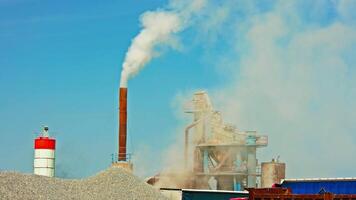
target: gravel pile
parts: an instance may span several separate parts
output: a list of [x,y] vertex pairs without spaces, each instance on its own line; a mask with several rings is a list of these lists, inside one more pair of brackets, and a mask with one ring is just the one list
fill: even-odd
[[14,200],[18,199],[25,200],[33,199],[40,200],[60,200],[69,200],[77,199],[90,200],[94,199],[103,200],[167,200],[158,191],[138,178],[122,169],[116,167],[112,167],[107,170],[87,179],[75,180],[52,178],[30,174],[24,174],[13,172],[0,172],[0,200]]

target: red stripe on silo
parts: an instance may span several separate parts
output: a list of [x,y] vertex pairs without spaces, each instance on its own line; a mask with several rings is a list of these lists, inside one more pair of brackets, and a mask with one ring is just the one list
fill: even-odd
[[55,139],[53,139],[46,137],[39,137],[35,139],[34,148],[37,149],[50,149],[54,150],[55,149],[55,145],[56,143]]

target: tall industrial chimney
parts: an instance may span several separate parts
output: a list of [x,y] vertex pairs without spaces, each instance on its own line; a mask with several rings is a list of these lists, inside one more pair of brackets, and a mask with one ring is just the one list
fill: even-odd
[[119,142],[118,157],[118,161],[126,161],[126,150],[127,130],[127,88],[125,88],[121,87],[119,93]]
[[119,125],[119,131],[118,136],[119,134],[118,141],[119,145],[118,146],[118,155],[114,160],[114,156],[112,166],[117,167],[124,168],[122,169],[129,171],[127,172],[132,172],[133,170],[133,165],[131,162],[129,157],[128,157],[126,144],[127,142],[127,88],[125,87],[120,87],[119,92],[119,121],[118,119]]

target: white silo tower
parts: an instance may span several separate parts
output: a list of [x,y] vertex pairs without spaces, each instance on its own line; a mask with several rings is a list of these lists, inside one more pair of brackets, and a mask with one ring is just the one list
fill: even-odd
[[50,138],[48,132],[48,128],[49,127],[45,126],[40,136],[37,137],[34,142],[34,174],[39,175],[51,177],[55,177],[55,149],[56,141],[54,138]]

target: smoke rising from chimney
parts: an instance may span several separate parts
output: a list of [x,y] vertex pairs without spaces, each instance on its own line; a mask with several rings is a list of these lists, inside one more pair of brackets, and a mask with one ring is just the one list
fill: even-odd
[[180,3],[177,1],[171,1],[169,6],[170,10],[165,10],[149,11],[142,14],[140,19],[142,27],[142,29],[138,35],[133,39],[131,45],[126,53],[125,59],[122,68],[120,83],[120,87],[127,87],[128,80],[138,73],[153,57],[157,56],[157,52],[155,52],[155,47],[159,45],[173,46],[173,36],[187,27],[189,20],[193,13],[199,10],[204,5],[205,1],[203,0],[193,0],[188,3]]
[[[203,46],[205,52],[200,52],[208,66],[217,66],[216,70],[224,79],[224,84],[208,88],[217,108],[221,111],[227,121],[243,129],[254,129],[269,136],[270,146],[259,153],[259,160],[268,160],[278,153],[288,165],[287,177],[291,178],[325,176],[349,176],[355,173],[356,160],[350,159],[356,151],[356,125],[355,121],[356,117],[356,56],[356,19],[355,15],[356,1],[343,0],[337,1],[272,1],[267,7],[258,0],[228,0],[224,1],[209,1],[197,18],[193,19],[195,25],[191,29],[194,34],[198,35],[195,41],[189,45]],[[178,164],[177,158],[158,151],[163,159],[174,158],[173,165]],[[183,130],[177,132],[178,138],[182,137]],[[157,155],[157,151],[153,150],[149,155]],[[144,157],[149,162],[153,158]],[[304,10],[307,6],[312,10]],[[178,142],[174,139],[173,146]],[[332,156],[334,162],[329,162]],[[305,167],[300,167],[301,161]]]

